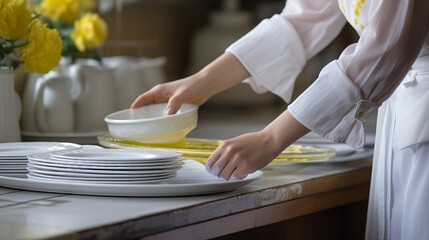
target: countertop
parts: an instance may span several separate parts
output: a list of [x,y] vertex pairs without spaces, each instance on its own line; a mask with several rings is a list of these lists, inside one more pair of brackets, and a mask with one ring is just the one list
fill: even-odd
[[185,197],[146,197],[105,197],[24,191],[7,188],[0,188],[0,239],[134,239],[138,238],[153,239],[201,239],[217,237],[309,214],[323,210],[367,200],[371,170],[371,160],[365,159],[339,163],[317,163],[277,165],[270,165],[263,169],[264,177],[234,191],[219,194]]

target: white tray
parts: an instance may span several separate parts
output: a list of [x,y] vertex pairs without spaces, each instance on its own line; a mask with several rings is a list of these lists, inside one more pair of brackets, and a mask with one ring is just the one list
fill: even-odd
[[4,176],[0,175],[0,186],[25,190],[63,193],[89,195],[116,196],[148,196],[152,197],[171,196],[184,196],[209,194],[225,192],[234,190],[251,182],[262,177],[262,171],[257,171],[246,178],[242,180],[228,182],[211,175],[206,172],[203,165],[193,160],[186,160],[182,169],[178,171],[177,176],[163,183],[149,184],[88,184],[30,180],[21,176],[22,177]]

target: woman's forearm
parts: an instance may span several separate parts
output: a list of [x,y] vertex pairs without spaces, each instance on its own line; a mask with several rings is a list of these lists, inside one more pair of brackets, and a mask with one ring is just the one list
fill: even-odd
[[201,81],[206,85],[210,92],[209,95],[212,96],[241,82],[250,76],[249,72],[246,69],[236,57],[232,54],[227,52],[222,55],[205,67],[198,72],[194,76],[199,80],[197,81]]
[[292,114],[287,110],[286,110],[267,126],[262,130],[267,133],[275,144],[273,144],[274,148],[273,150],[279,153],[287,147],[306,134],[311,131],[294,118]]

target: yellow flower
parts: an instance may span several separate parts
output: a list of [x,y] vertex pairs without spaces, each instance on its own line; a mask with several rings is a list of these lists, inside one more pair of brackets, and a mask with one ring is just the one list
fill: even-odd
[[0,0],[0,37],[3,38],[15,40],[25,37],[28,33],[28,28],[32,20],[31,11],[28,5],[26,0]]
[[31,72],[38,72],[43,74],[47,73],[58,65],[59,61],[61,57],[62,43],[61,39],[57,31],[50,29],[44,24],[40,20],[36,19],[32,25],[28,36],[26,40],[27,44],[21,49],[21,59],[24,63],[24,67]]
[[15,30],[11,32],[11,39],[17,39],[25,37],[28,33],[29,29],[29,26],[32,20],[32,14],[29,6],[26,0],[18,0],[14,1],[10,1],[15,3],[16,5],[15,12],[15,16],[17,16],[17,21]]
[[0,0],[0,37],[3,38],[10,38],[10,33],[16,24],[17,19],[15,15],[12,7],[9,1],[10,0]]
[[71,35],[71,38],[75,44],[79,51],[83,52],[87,49],[92,49],[100,47],[106,39],[107,35],[107,26],[105,22],[96,14],[92,13],[86,13],[80,20],[76,21],[74,26],[74,30]]
[[50,19],[54,21],[60,20],[65,22],[68,23],[72,23],[78,18],[80,9],[80,1],[74,0],[43,0],[43,1],[40,6],[41,14],[48,17]]

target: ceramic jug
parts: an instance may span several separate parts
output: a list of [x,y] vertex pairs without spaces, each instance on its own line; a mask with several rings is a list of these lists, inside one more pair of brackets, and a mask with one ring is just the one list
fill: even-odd
[[58,71],[52,71],[45,75],[34,73],[29,75],[22,98],[22,109],[21,127],[23,131],[30,132],[59,133],[67,133],[73,131],[74,119],[74,112],[70,95],[69,90],[70,79]]
[[114,74],[112,69],[99,65],[78,64],[73,65],[70,69],[70,74],[72,82],[71,87],[71,95],[75,112],[74,117],[75,123],[74,132],[96,132],[108,130],[104,120],[105,116],[117,110]]
[[34,112],[36,127],[38,132],[53,133],[69,133],[73,131],[74,117],[74,113],[73,106],[69,92],[68,87],[70,80],[67,76],[61,75],[54,71],[53,71],[37,79],[34,98],[35,99]]

